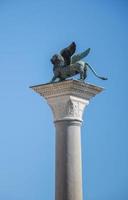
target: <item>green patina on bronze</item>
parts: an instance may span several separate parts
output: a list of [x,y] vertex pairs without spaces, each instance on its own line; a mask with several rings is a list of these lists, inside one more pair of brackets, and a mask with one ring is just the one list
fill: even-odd
[[86,62],[82,61],[82,59],[88,55],[90,51],[90,48],[89,48],[83,52],[78,54],[72,55],[74,54],[76,49],[76,45],[75,42],[72,42],[70,45],[62,50],[61,50],[60,54],[55,54],[51,59],[51,61],[53,65],[53,71],[54,75],[51,81],[52,82],[58,81],[62,81],[77,74],[80,74],[80,80],[83,81],[85,80],[87,76],[87,72],[88,68],[92,71],[95,76],[103,80],[107,80],[107,78],[103,77],[98,75],[92,67]]

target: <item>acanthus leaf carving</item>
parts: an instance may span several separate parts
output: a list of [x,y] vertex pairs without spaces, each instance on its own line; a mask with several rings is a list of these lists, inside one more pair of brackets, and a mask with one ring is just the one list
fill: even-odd
[[82,100],[79,98],[73,97],[69,95],[68,96],[64,96],[63,98],[62,96],[55,98],[57,99],[52,98],[52,101],[50,98],[49,103],[50,107],[51,106],[53,113],[55,121],[60,120],[67,120],[74,119],[82,121],[82,116],[84,109],[84,108],[88,103],[88,101]]

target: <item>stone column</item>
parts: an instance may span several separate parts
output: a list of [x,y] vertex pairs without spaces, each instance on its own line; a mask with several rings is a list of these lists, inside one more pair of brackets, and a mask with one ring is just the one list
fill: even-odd
[[90,99],[97,94],[103,90],[103,88],[99,87],[86,83],[74,80],[69,80],[61,82],[46,84],[39,85],[30,87],[46,99],[53,112],[55,126],[56,132],[56,172],[55,177],[56,183],[55,196],[55,200],[83,200],[82,193],[82,169],[81,146],[81,130],[82,116],[85,108],[88,104]]

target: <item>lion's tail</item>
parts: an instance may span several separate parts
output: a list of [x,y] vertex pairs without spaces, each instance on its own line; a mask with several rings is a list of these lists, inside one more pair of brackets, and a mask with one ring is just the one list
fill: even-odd
[[89,68],[93,73],[95,76],[103,80],[108,80],[108,78],[99,76],[91,66],[87,63],[84,64],[88,67],[89,67]]

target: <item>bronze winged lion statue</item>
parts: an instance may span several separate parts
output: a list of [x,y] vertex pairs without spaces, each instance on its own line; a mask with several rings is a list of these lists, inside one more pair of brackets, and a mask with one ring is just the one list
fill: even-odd
[[75,42],[72,42],[69,46],[65,48],[60,51],[60,54],[55,54],[51,59],[51,61],[53,65],[53,71],[54,75],[51,81],[52,82],[58,81],[62,81],[77,74],[80,74],[80,80],[83,81],[86,79],[87,75],[87,70],[88,68],[92,71],[95,76],[103,80],[107,80],[107,78],[99,76],[91,66],[87,63],[81,60],[89,54],[90,50],[90,48],[87,49],[81,53],[73,55],[74,54],[76,49],[76,45]]

